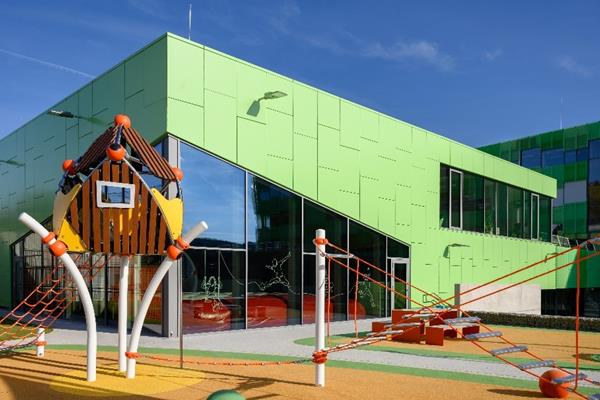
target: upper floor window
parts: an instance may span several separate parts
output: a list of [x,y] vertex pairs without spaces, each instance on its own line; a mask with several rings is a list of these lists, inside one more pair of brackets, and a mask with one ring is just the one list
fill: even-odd
[[564,153],[563,149],[549,149],[551,150],[546,150],[542,152],[542,167],[549,167],[564,164]]
[[589,158],[592,159],[600,158],[600,139],[598,139],[589,142]]
[[440,226],[448,228],[529,239],[550,241],[551,202],[549,197],[538,194],[476,175],[441,165],[440,174]]
[[521,165],[528,168],[539,168],[541,165],[541,148],[531,148],[533,149],[523,150],[521,154]]

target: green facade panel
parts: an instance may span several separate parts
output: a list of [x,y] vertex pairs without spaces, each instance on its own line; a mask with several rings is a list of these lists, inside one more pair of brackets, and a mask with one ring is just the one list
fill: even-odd
[[[9,244],[25,231],[14,218],[21,211],[28,211],[38,218],[48,218],[62,159],[79,154],[110,124],[114,113],[128,112],[136,128],[152,142],[168,133],[276,183],[307,198],[320,203],[410,245],[412,283],[442,295],[454,294],[454,283],[483,282],[555,252],[557,247],[547,243],[439,228],[439,172],[441,163],[488,177],[552,197],[556,196],[556,183],[553,179],[398,120],[168,33],[60,103],[64,109],[75,110],[87,119],[65,120],[43,115],[5,138],[0,142],[0,159],[20,159],[26,166],[18,168],[0,164],[0,184],[11,188],[0,195],[0,221],[6,228],[0,242],[0,282],[10,282]],[[537,281],[547,289],[571,283],[567,277],[553,274]],[[287,92],[287,97],[271,100],[261,99],[265,92],[276,90]],[[10,290],[0,289],[0,306],[10,303]],[[512,154],[512,146],[495,145],[492,152]]]

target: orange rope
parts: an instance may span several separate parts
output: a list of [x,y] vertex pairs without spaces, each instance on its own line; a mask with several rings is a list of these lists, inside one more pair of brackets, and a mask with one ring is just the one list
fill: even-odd
[[[278,361],[256,362],[215,362],[187,360],[185,362],[186,364],[203,365],[234,366],[263,366],[286,365],[298,364],[307,363],[313,361],[314,363],[314,356],[313,359],[299,359]],[[178,363],[181,361],[179,360],[171,359],[163,357],[149,355],[145,355],[137,354],[141,358],[145,358],[158,361]]]
[[[575,263],[579,266],[581,261],[597,256],[600,252],[581,258],[579,254],[582,244],[566,251],[558,254],[554,257],[550,258],[551,259],[568,252],[577,249],[578,253],[576,261],[565,264],[544,273],[540,274],[508,287],[503,290],[507,290],[509,288],[540,277],[545,275],[567,267]],[[371,266],[375,269],[380,271],[389,276],[391,275],[379,268],[370,264],[367,262],[356,257],[357,259],[357,268],[354,272],[362,276],[389,291],[391,291],[418,305],[422,306],[421,310],[417,310],[412,316],[424,310],[428,310],[433,311],[430,306],[425,306],[414,300],[409,298],[401,293],[397,292],[394,288],[388,288],[386,284],[385,286],[366,275],[359,272],[358,269],[359,262],[362,261]],[[363,338],[363,341],[356,340],[346,345],[341,345],[328,350],[328,352],[339,351],[355,347],[359,345],[367,344]],[[518,368],[518,365],[515,364],[504,358],[499,355],[494,355],[480,344],[474,341],[470,341],[470,342],[484,351],[507,363],[508,364]],[[496,279],[491,282],[496,282],[504,277],[510,276],[539,264],[539,262],[520,269],[512,273]],[[424,293],[428,293],[426,291],[422,290],[399,278],[393,276],[393,278]],[[354,271],[351,267],[347,266],[324,254],[330,261],[332,260],[350,271]],[[459,312],[463,312],[463,314],[468,316],[468,313],[461,309],[461,308],[465,303],[453,307]],[[544,378],[528,370],[522,370],[523,372],[541,379],[545,380]],[[499,336],[503,341],[514,346],[516,345],[503,336]],[[447,322],[449,327],[462,336],[464,334]],[[538,360],[542,360],[543,359],[528,351],[524,352]],[[435,305],[444,303],[452,307],[453,306],[446,302],[454,297],[445,300],[441,300]],[[349,254],[343,249],[329,243],[330,246],[338,250]],[[491,329],[482,323],[479,325],[491,332]],[[572,391],[579,396],[585,398],[585,396],[574,390]],[[479,298],[486,297],[502,291],[500,290]],[[480,288],[490,284],[490,282],[477,286]],[[584,379],[587,381],[595,384],[599,383],[589,379]],[[438,315],[436,318],[445,319]],[[576,329],[576,334],[578,338],[578,329]],[[474,288],[463,293],[475,290]],[[565,369],[559,368],[560,369],[568,373]],[[548,258],[542,261],[542,262],[546,262]],[[407,331],[414,329],[410,327]],[[575,322],[578,324],[578,317]]]

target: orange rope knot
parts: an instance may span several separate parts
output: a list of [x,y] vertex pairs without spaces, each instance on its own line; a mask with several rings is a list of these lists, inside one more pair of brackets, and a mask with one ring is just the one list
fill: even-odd
[[316,364],[322,364],[326,363],[327,359],[327,352],[325,351],[317,351],[313,353],[313,355],[312,362]]
[[329,243],[327,239],[325,238],[315,238],[315,244],[320,245],[327,245]]
[[35,344],[37,346],[45,346],[47,345],[47,341],[36,341]]
[[125,352],[125,356],[129,359],[137,359],[141,357],[140,353],[136,352]]
[[43,244],[47,244],[51,241],[56,237],[54,233],[53,232],[49,232],[48,235],[42,238],[42,242]]

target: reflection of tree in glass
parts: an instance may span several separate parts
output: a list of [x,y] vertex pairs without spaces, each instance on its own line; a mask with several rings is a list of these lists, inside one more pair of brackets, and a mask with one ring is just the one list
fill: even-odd
[[297,294],[293,289],[283,269],[284,265],[289,259],[291,256],[291,252],[288,252],[284,257],[278,260],[277,258],[273,258],[271,265],[266,265],[265,267],[273,272],[274,276],[270,278],[267,282],[255,282],[257,281],[248,282],[248,285],[254,284],[262,291],[263,291],[270,287],[275,285],[280,284],[286,287],[289,292],[293,294]]
[[[373,294],[370,289],[369,280],[368,282],[366,277],[361,280],[359,280],[358,287],[358,293],[361,298],[367,297],[371,305],[371,307],[376,307],[376,303],[375,298]],[[366,275],[369,276],[369,274]]]

